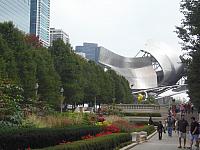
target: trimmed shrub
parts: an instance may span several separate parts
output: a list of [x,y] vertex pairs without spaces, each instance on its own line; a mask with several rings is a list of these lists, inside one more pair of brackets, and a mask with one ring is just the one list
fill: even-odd
[[52,147],[48,147],[41,150],[112,150],[122,143],[124,143],[132,140],[130,134],[126,133],[116,133],[114,134],[108,135],[87,140],[77,141],[71,143],[60,145],[59,145]]
[[63,141],[67,141],[71,142],[73,141],[80,140],[82,136],[89,135],[87,134],[94,135],[103,131],[103,128],[102,128],[98,126],[84,126],[80,127],[76,126],[78,127],[58,128],[50,128],[30,129],[23,129],[25,128],[17,129],[7,129],[5,130],[1,129],[0,132],[0,149],[8,150],[15,149],[24,149],[30,146],[32,148],[40,148],[57,145]]
[[131,131],[134,132],[146,131],[147,133],[147,135],[149,135],[155,131],[155,130],[154,126],[150,125],[146,125],[142,128],[135,128]]
[[151,117],[149,116],[154,117],[161,117],[161,114],[159,113],[140,113],[135,112],[131,113],[123,113],[124,116],[136,116],[147,117]]

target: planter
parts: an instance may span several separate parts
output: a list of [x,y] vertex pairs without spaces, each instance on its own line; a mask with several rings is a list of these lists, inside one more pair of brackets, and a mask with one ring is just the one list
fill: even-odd
[[139,132],[132,132],[131,134],[132,138],[132,142],[139,142],[140,136]]

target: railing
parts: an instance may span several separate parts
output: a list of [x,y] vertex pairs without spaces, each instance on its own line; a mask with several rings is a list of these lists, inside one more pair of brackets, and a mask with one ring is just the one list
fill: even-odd
[[114,106],[112,105],[107,105],[105,104],[100,106],[105,107],[113,107],[118,108],[122,110],[122,112],[160,112],[160,107],[159,105],[149,104],[115,104]]
[[141,110],[145,109],[156,110],[160,110],[160,106],[159,105],[147,104],[117,104],[114,106],[123,110],[126,109],[135,109],[133,110],[137,109],[136,110],[140,109]]

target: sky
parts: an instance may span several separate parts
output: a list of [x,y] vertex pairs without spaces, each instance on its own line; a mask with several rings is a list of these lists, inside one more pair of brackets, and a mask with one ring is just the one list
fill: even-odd
[[73,47],[78,46],[83,44],[83,42],[96,43],[100,46],[102,46],[120,55],[130,57],[134,57],[139,50],[144,49],[145,44],[148,40],[152,40],[158,42],[163,42],[174,48],[180,49],[180,44],[178,44],[179,40],[175,32],[175,26],[180,26],[183,17],[179,10],[179,4],[181,0],[51,0],[50,27],[54,27],[62,30],[68,34],[70,38],[70,42]]

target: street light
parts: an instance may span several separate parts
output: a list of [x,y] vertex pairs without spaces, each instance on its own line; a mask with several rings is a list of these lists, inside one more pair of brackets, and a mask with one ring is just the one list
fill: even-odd
[[95,102],[94,107],[94,111],[96,114],[96,95],[95,97],[95,101],[94,104]]
[[61,95],[60,108],[61,114],[62,112],[62,108],[64,97],[63,96],[64,90],[63,86],[60,91]]
[[35,88],[36,92],[35,95],[36,93],[36,97],[37,99],[39,85],[36,81]]
[[116,98],[114,98],[116,97],[112,98],[113,103],[112,106],[113,111],[114,110]]

